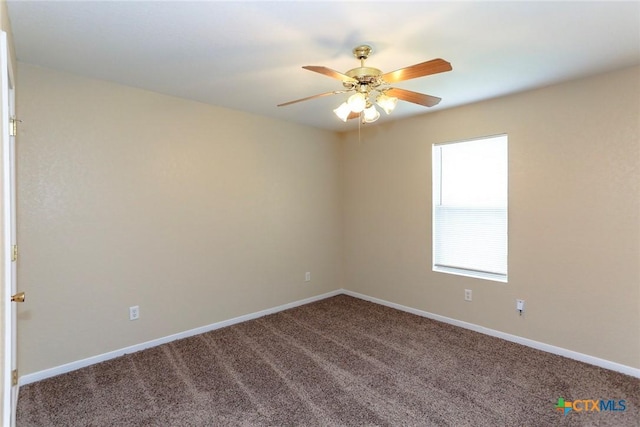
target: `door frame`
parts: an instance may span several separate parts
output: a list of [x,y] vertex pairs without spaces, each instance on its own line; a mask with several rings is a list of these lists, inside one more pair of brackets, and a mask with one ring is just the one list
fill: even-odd
[[0,31],[0,38],[0,110],[2,126],[0,138],[2,142],[2,164],[1,168],[2,180],[2,233],[3,257],[2,294],[2,334],[3,338],[2,355],[3,384],[2,403],[2,425],[15,427],[15,411],[17,402],[18,384],[13,385],[12,372],[16,367],[17,350],[16,341],[16,304],[12,303],[11,296],[16,293],[17,286],[17,262],[13,257],[13,247],[16,243],[16,224],[15,137],[10,134],[11,120],[14,116],[15,104],[15,88],[8,47],[8,37],[6,32]]

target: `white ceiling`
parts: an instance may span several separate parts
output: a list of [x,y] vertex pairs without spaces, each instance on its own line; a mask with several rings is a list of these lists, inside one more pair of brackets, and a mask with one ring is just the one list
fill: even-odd
[[348,130],[358,125],[356,119],[344,124],[331,113],[347,95],[333,95],[283,107],[276,104],[343,88],[340,81],[300,68],[305,65],[321,65],[343,72],[360,65],[351,52],[357,44],[370,44],[375,51],[366,64],[386,72],[435,58],[442,58],[452,63],[453,71],[393,84],[397,87],[441,97],[443,102],[431,109],[401,101],[391,116],[382,116],[379,122],[425,113],[594,74],[640,64],[640,2],[585,2],[563,1],[462,2],[282,1],[7,1],[18,61],[25,62],[269,117],[336,131]]

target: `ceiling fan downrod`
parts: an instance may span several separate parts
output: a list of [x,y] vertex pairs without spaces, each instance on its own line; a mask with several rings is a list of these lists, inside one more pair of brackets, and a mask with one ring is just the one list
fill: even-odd
[[[382,73],[382,71],[376,68],[369,67],[365,67],[365,61],[372,52],[372,48],[367,45],[361,45],[353,48],[353,55],[361,61],[361,66],[350,70],[344,74],[352,78],[357,81],[356,86],[361,86],[375,88],[381,84],[379,77]],[[343,82],[343,86],[353,85],[353,82]],[[364,90],[360,89],[361,92],[368,92],[367,88]]]

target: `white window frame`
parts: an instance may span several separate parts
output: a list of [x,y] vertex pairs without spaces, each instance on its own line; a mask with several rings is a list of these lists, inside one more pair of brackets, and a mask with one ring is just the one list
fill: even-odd
[[[432,153],[432,176],[433,180],[432,207],[432,267],[433,271],[507,283],[508,279],[508,187],[506,192],[504,204],[468,207],[442,204],[442,179],[441,160],[442,147],[453,144],[461,144],[494,139],[502,139],[506,145],[507,154],[506,177],[508,186],[508,135],[502,134],[478,138],[437,144],[433,144]],[[449,257],[446,251],[449,247],[460,251],[460,241],[465,241],[465,249],[468,240],[470,253],[477,253],[480,242],[494,242],[488,245],[495,255],[494,260],[499,260],[500,268],[482,268],[477,266],[484,264],[484,261],[472,266],[475,261],[467,263],[447,262],[459,257],[455,256]],[[450,222],[457,225],[462,220],[456,219],[456,213],[461,214],[457,218],[463,218],[470,210],[472,214],[469,218],[479,219],[479,225],[475,228],[477,232],[477,238],[468,238],[468,234],[456,233],[456,228],[448,228],[438,219],[448,218]],[[495,266],[496,262],[486,262]],[[481,233],[485,233],[483,238],[479,237]]]

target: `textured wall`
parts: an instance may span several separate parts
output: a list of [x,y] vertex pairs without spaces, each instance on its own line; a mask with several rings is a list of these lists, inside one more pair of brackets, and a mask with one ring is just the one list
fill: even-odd
[[[345,282],[349,289],[386,300],[631,366],[640,369],[640,80],[638,67],[397,122],[366,128],[360,144],[355,133],[344,135]],[[509,135],[509,284],[436,273],[431,271],[431,144],[503,133]],[[520,318],[515,309],[515,298],[526,299],[526,313]],[[464,288],[473,290],[473,302],[463,301]]]
[[[20,315],[20,363],[25,374],[342,287],[387,300],[627,365],[640,368],[640,217],[639,68],[635,68],[396,122],[363,128],[362,143],[355,132],[341,136],[142,91],[19,64],[18,109],[24,121],[19,137],[19,239],[22,251],[19,269],[20,287],[30,295]],[[431,272],[431,143],[502,133],[510,134],[509,284],[478,280]],[[129,322],[127,307],[139,303],[142,319]],[[525,316],[516,316],[515,298],[526,299]],[[314,273],[310,286],[301,285],[305,270]],[[473,289],[474,301],[463,302],[463,289]]]
[[[23,123],[19,136],[18,210],[20,248],[19,285],[30,296],[19,315],[19,357],[22,375],[331,291],[341,287],[342,240],[339,179],[339,145],[334,134],[99,81],[19,64],[18,110]],[[141,315],[138,321],[128,321],[128,306],[139,305]],[[304,274],[311,271],[312,282],[304,284]]]

